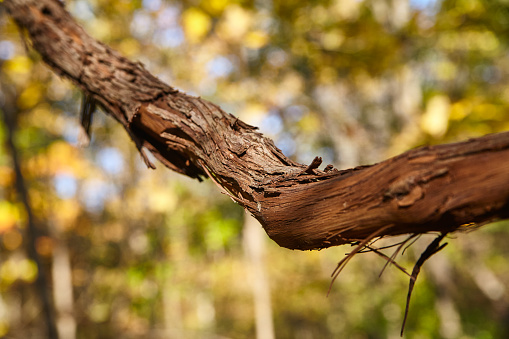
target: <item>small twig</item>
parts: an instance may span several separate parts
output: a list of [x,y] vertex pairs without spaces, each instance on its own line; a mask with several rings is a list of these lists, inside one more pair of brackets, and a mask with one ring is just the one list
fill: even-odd
[[[398,246],[400,246],[406,242],[408,240],[405,240],[403,241],[388,245],[376,248],[377,250],[381,250],[390,248]],[[364,252],[364,250],[359,253],[367,253],[372,251],[369,249],[366,250]],[[371,246],[377,241],[383,238],[381,237],[379,238],[371,244],[368,246]]]
[[363,248],[373,239],[382,233],[392,225],[388,225],[381,228],[371,234],[358,244],[352,252],[348,253],[346,257],[340,261],[334,270],[331,275],[332,279],[328,290],[327,295],[329,295],[333,284],[336,279],[349,261]]
[[[398,247],[391,256],[390,258],[391,260],[395,260],[396,257],[403,246],[410,240],[415,237],[416,237],[416,234],[410,235],[407,239],[400,243],[400,244]],[[381,276],[387,267],[389,263],[389,261],[387,261],[380,273],[380,277]],[[414,243],[413,241],[412,243]],[[406,274],[406,271],[405,272]]]
[[393,264],[401,271],[405,274],[410,277],[410,275],[406,270],[406,269],[397,263],[392,257],[393,256],[389,257],[387,255],[375,248],[368,247],[370,250],[383,258],[387,261],[384,267],[379,275],[380,278],[382,274],[382,273],[389,263]]
[[409,244],[408,244],[402,252],[402,255],[404,255],[405,251],[410,247],[420,238],[422,234],[418,234],[414,240]]
[[447,233],[443,233],[432,241],[421,255],[417,261],[413,269],[410,279],[406,305],[403,322],[400,335],[403,336],[403,334],[408,314],[410,301],[413,289],[418,275],[423,264],[432,256],[444,248],[447,244],[447,243],[440,245],[441,240],[445,237]]

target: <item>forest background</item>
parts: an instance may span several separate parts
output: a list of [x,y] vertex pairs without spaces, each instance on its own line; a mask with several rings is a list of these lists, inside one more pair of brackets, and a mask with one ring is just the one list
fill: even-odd
[[[363,254],[351,262],[326,296],[333,268],[351,248],[339,247],[317,252],[297,252],[277,247],[243,211],[209,181],[200,183],[166,170],[161,164],[155,172],[147,169],[125,132],[111,119],[101,113],[94,115],[91,146],[78,149],[80,91],[48,70],[36,52],[26,49],[18,29],[3,11],[0,20],[1,102],[15,104],[19,126],[15,140],[40,233],[35,243],[47,273],[59,331],[64,338],[251,338],[263,331],[278,338],[397,338],[402,322],[408,277],[391,267],[379,278],[385,260],[373,254]],[[66,7],[91,35],[145,65],[149,71],[176,88],[206,98],[250,124],[260,127],[287,156],[307,165],[316,155],[340,168],[373,163],[421,145],[451,142],[509,129],[509,1],[440,0],[244,1],[79,0],[66,2]],[[506,222],[499,222],[469,233],[454,235],[445,250],[426,263],[413,296],[405,338],[500,338],[509,336],[509,273]],[[33,288],[38,269],[26,253],[26,213],[15,188],[11,154],[3,143],[0,152],[0,335],[16,338],[44,338],[45,328],[38,292]],[[400,264],[410,268],[431,238],[424,237],[397,259]],[[0,139],[8,137],[5,125],[1,125]]]

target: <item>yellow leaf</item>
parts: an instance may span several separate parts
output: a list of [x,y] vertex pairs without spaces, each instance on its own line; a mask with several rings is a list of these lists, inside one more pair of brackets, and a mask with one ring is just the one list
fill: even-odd
[[229,2],[229,0],[204,0],[201,5],[210,13],[215,14],[220,14],[227,6]]
[[24,121],[31,125],[37,126],[43,128],[49,132],[55,134],[62,134],[65,128],[69,128],[66,125],[66,120],[63,113],[54,107],[45,102],[39,104],[31,110],[24,115]]
[[20,279],[25,281],[28,282],[33,282],[37,277],[38,269],[37,271],[37,266],[34,261],[27,259],[23,259],[19,264],[19,269],[18,273]]
[[472,118],[479,121],[483,121],[487,120],[498,121],[502,122],[506,120],[506,110],[501,106],[496,105],[489,103],[481,103],[473,107]]
[[218,27],[218,33],[222,39],[227,40],[234,41],[238,41],[244,37],[250,26],[252,21],[252,14],[246,10],[236,5],[228,6]]
[[265,32],[261,31],[253,31],[255,32],[250,32],[246,37],[244,41],[245,46],[249,48],[256,49],[258,49],[266,45],[269,40],[268,36]]
[[17,279],[18,275],[18,267],[17,262],[11,259],[7,259],[9,260],[3,262],[1,267],[0,268],[0,276],[2,283],[8,284],[9,285],[11,284]]
[[303,132],[313,132],[320,129],[320,121],[317,115],[312,113],[307,113],[309,114],[304,115],[300,121],[298,123],[299,127],[301,128]]
[[249,103],[238,113],[243,117],[241,118],[249,124],[256,126],[260,124],[263,119],[266,115],[268,110],[267,109],[264,105],[257,103]]
[[323,33],[321,40],[323,47],[327,50],[335,50],[339,49],[343,42],[344,42],[345,38],[344,34],[339,30],[335,29],[328,32]]
[[430,99],[427,105],[426,111],[423,115],[421,119],[421,128],[426,132],[431,135],[435,137],[439,137],[444,135],[447,130],[450,111],[450,103],[449,98],[443,95],[439,95]]
[[31,72],[32,66],[32,62],[28,57],[24,56],[16,56],[10,60],[6,61],[3,67],[5,71],[12,74],[12,73],[23,74],[27,74]]
[[457,75],[458,71],[456,64],[452,62],[448,61],[440,61],[442,62],[437,62],[435,66],[435,72],[437,77],[441,80],[446,81],[454,79]]
[[15,226],[16,222],[20,218],[19,213],[16,206],[6,201],[0,201],[0,234],[10,229]]
[[123,40],[120,44],[119,49],[122,53],[128,57],[130,57],[136,55],[140,50],[140,46],[138,41],[134,39],[130,38],[128,38]]
[[67,229],[73,228],[76,223],[76,219],[79,215],[81,211],[81,206],[76,200],[72,199],[66,199],[68,200],[59,201],[57,205],[56,204],[55,219],[56,225],[60,227],[62,230]]
[[153,188],[150,195],[148,197],[149,205],[153,211],[160,212],[166,212],[174,210],[177,205],[178,201],[176,196],[172,191],[165,188]]
[[94,37],[99,40],[107,40],[111,39],[113,29],[112,24],[111,22],[105,19],[94,19],[92,23],[89,20],[88,25],[88,27],[87,31]]
[[18,98],[17,103],[18,107],[21,109],[28,109],[34,107],[40,100],[42,96],[42,89],[40,85],[38,84],[30,84],[30,85],[26,87]]
[[188,9],[183,13],[182,17],[184,30],[187,38],[191,43],[195,43],[201,41],[204,37],[209,31],[211,26],[211,20],[209,16],[204,12],[197,8],[192,7]]
[[468,101],[464,100],[455,103],[451,106],[450,117],[451,120],[457,120],[457,121],[461,120],[469,114],[470,114],[471,110],[471,105]]
[[300,74],[296,72],[290,72],[292,73],[287,73],[280,83],[280,87],[282,91],[295,96],[299,95],[303,90],[304,92],[304,82]]
[[14,228],[10,230],[9,230],[3,234],[2,241],[4,246],[7,250],[12,251],[18,248],[22,243],[23,238],[19,231]]

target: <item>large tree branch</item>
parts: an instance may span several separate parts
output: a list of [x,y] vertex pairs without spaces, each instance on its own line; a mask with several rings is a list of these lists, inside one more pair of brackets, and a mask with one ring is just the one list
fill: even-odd
[[343,171],[318,169],[319,159],[307,166],[296,163],[283,155],[270,139],[264,137],[250,126],[208,101],[179,92],[150,74],[141,64],[129,61],[108,47],[90,37],[72,18],[57,0],[6,0],[5,6],[18,25],[28,31],[34,47],[56,72],[68,78],[95,98],[109,114],[122,124],[139,148],[148,148],[166,167],[193,178],[208,176],[234,200],[250,211],[261,223],[269,236],[280,245],[292,249],[317,249],[364,240],[372,237],[435,231],[450,232],[470,223],[484,223],[494,219],[509,217],[509,133],[491,135],[461,143],[416,149],[377,164]]

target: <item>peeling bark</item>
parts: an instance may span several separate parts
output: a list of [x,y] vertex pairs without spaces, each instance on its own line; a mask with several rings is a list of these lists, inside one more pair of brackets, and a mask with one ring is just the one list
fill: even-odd
[[270,237],[280,245],[292,249],[309,250],[362,241],[375,237],[438,231],[444,233],[455,231],[473,223],[482,224],[495,219],[509,218],[509,133],[490,135],[460,143],[415,149],[375,165],[339,171],[328,165],[323,171],[318,169],[322,159],[317,158],[308,166],[299,164],[284,156],[274,143],[247,124],[208,101],[182,93],[153,76],[139,63],[131,62],[115,51],[90,37],[72,18],[57,0],[5,0],[4,5],[21,28],[26,29],[36,50],[55,72],[69,79],[100,103],[106,112],[122,124],[137,146],[148,165],[153,166],[143,154],[143,148],[147,149],[168,168],[192,178],[210,177],[225,193],[255,216]]

